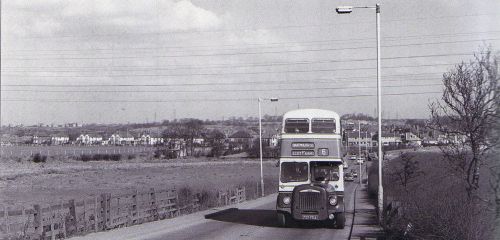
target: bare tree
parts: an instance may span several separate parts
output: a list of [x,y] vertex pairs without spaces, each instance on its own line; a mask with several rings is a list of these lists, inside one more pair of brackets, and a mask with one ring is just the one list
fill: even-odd
[[418,162],[415,158],[414,160],[415,156],[408,153],[401,152],[399,157],[397,161],[398,161],[398,166],[396,166],[394,172],[392,173],[397,179],[404,188],[408,192],[408,185],[419,180],[419,178],[424,172],[419,169]]
[[474,59],[467,63],[463,62],[457,65],[451,70],[443,75],[443,80],[444,89],[441,101],[436,101],[430,104],[431,115],[430,126],[452,138],[452,144],[442,147],[442,151],[454,174],[463,180],[468,194],[471,198],[479,187],[480,168],[484,165],[484,156],[498,141],[490,134],[498,117],[497,107],[498,101],[498,62],[497,57],[493,56],[489,48],[476,54]]
[[176,123],[172,124],[163,132],[162,136],[166,139],[181,139],[185,141],[187,146],[188,151],[188,155],[193,155],[195,146],[195,139],[201,137],[205,134],[206,130],[203,125],[203,121],[196,119],[183,119],[180,123]]

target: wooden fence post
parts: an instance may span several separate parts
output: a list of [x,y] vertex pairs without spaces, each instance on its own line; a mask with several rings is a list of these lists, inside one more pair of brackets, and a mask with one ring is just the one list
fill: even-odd
[[[84,196],[83,203],[83,212],[82,216],[83,220],[83,231],[86,232],[88,231],[87,220],[87,215],[86,210],[87,212],[86,206],[87,208],[86,204],[87,206],[86,202],[86,198]],[[77,232],[78,230],[79,223],[77,218],[76,224]]]
[[95,196],[94,201],[94,232],[97,232],[98,230],[98,198],[99,197]]
[[69,235],[77,231],[78,230],[77,227],[78,226],[77,222],[76,207],[75,201],[76,200],[72,199],[70,200],[69,201],[69,210],[70,220],[69,222],[70,226],[64,226],[66,227],[65,232],[68,236]]
[[9,219],[8,207],[4,205],[3,206],[3,210],[4,210],[3,214],[5,230],[6,234],[9,235],[10,231],[9,221],[8,217]]
[[52,206],[50,204],[49,206],[50,222],[51,239],[51,240],[55,240],[54,221],[54,214],[52,210]]
[[58,212],[59,218],[61,221],[58,225],[59,232],[62,232],[63,238],[66,238],[66,218],[64,208],[64,203],[62,199],[60,203],[60,208]]
[[132,196],[132,204],[131,209],[132,215],[131,213],[132,219],[132,225],[137,223],[137,205],[138,203],[137,198],[138,192],[136,189]]
[[104,230],[107,230],[109,226],[110,216],[110,194],[104,193],[102,194],[101,195],[101,207],[102,211],[103,227]]
[[34,204],[34,225],[35,233],[41,237],[43,236],[43,214],[40,205],[36,204],[35,206]]
[[150,195],[149,193],[150,199],[150,206],[147,207],[150,209],[150,220],[155,221],[159,219],[158,214],[158,207],[156,199],[156,193],[154,188],[150,188]]
[[116,217],[117,215],[120,219],[120,222],[122,217],[121,215],[120,202],[120,197],[116,197],[117,201],[116,208]]
[[30,223],[29,222],[29,216],[27,219],[26,215],[26,211],[24,205],[22,205],[21,214],[21,219],[24,221],[23,226],[22,232],[24,236],[26,236],[28,235]]

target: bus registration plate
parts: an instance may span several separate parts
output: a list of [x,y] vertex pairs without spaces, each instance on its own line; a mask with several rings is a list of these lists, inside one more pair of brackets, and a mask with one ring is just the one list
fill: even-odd
[[307,215],[303,214],[302,217],[302,219],[307,220],[318,220],[318,215],[309,215],[309,214]]

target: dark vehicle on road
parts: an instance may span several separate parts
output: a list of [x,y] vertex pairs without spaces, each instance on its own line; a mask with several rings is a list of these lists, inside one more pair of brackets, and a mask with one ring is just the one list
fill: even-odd
[[355,179],[357,176],[357,172],[353,169],[352,168],[350,173]]
[[354,176],[350,173],[345,173],[344,176],[344,181],[354,181]]
[[337,228],[344,228],[345,224],[344,189],[344,178],[342,158],[342,140],[340,126],[340,118],[338,114],[331,111],[315,109],[301,109],[287,112],[283,118],[283,128],[281,138],[281,146],[279,192],[276,205],[279,224],[284,227],[295,221],[326,222]]

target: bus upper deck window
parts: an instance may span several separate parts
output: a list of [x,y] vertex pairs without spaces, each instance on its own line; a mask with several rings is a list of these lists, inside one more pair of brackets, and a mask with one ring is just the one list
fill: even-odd
[[308,133],[309,131],[309,123],[308,119],[286,119],[285,122],[285,132],[288,133]]
[[313,119],[312,122],[312,132],[315,133],[335,133],[336,129],[336,124],[334,119]]

